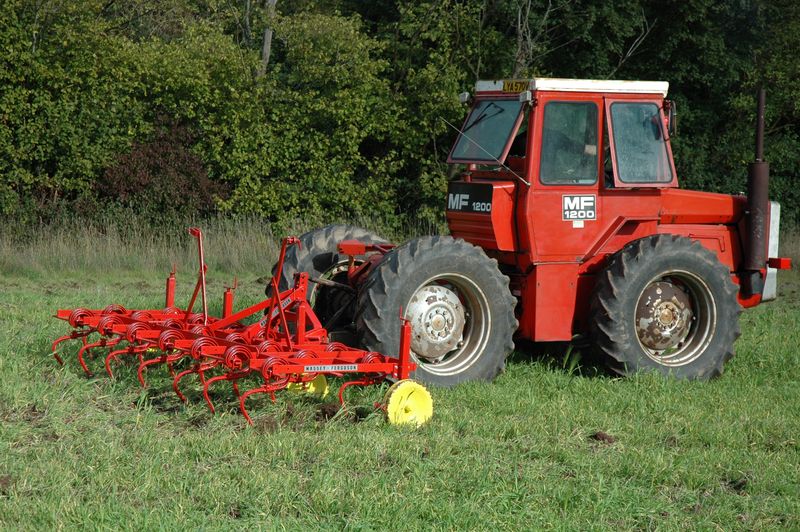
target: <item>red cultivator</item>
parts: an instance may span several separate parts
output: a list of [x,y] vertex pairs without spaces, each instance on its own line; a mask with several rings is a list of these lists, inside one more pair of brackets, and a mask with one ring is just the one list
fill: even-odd
[[[145,387],[144,372],[149,366],[165,364],[173,376],[173,387],[180,400],[187,400],[178,385],[184,377],[196,374],[203,386],[203,395],[213,414],[214,408],[208,393],[210,385],[218,381],[230,381],[244,417],[253,424],[244,404],[249,396],[260,393],[269,394],[274,401],[274,392],[290,387],[324,386],[325,376],[354,377],[340,385],[338,396],[341,404],[346,387],[371,385],[390,379],[398,381],[388,391],[383,406],[391,422],[422,424],[432,415],[430,396],[425,389],[407,378],[416,367],[410,356],[411,327],[406,320],[401,320],[401,342],[397,357],[352,348],[337,342],[329,342],[327,332],[306,300],[309,278],[307,273],[297,273],[293,286],[282,292],[277,288],[288,246],[300,244],[296,238],[288,237],[283,240],[275,275],[271,281],[271,296],[257,304],[233,313],[234,286],[225,289],[222,317],[208,316],[202,231],[192,227],[188,232],[197,239],[200,262],[198,278],[187,308],[175,307],[175,269],[171,272],[166,285],[166,305],[164,309],[130,310],[114,303],[101,310],[83,309],[59,310],[56,317],[69,323],[73,330],[52,343],[52,353],[58,362],[64,365],[56,347],[68,340],[80,340],[82,344],[77,353],[79,363],[88,377],[92,375],[84,356],[93,350],[106,349],[105,370],[113,378],[112,363],[121,356],[136,356],[139,362],[138,380]],[[262,380],[260,385],[240,393],[237,381],[252,376]],[[263,312],[263,318],[250,325],[244,325],[241,320]],[[173,366],[189,361],[189,367],[176,373]],[[202,312],[193,312],[199,296]]]

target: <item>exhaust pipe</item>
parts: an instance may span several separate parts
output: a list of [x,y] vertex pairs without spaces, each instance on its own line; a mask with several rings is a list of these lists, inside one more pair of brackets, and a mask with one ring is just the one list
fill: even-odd
[[762,270],[766,268],[769,212],[769,164],[764,159],[763,141],[764,136],[765,91],[762,87],[758,93],[755,147],[755,161],[749,164],[748,171],[747,197],[746,244],[743,269],[742,288],[746,297],[762,293],[764,285]]

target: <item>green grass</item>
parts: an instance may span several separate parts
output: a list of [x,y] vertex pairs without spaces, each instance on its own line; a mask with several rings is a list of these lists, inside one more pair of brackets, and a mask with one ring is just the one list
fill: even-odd
[[[194,239],[188,236],[185,229],[191,226],[201,226],[205,235],[205,251],[211,271],[233,275],[248,272],[268,273],[277,256],[281,236],[291,234],[296,236],[322,225],[302,221],[292,224],[290,229],[272,224],[262,218],[245,216],[238,218],[215,217],[205,220],[164,221],[161,227],[155,228],[152,221],[132,211],[123,210],[115,214],[102,214],[95,219],[70,218],[35,227],[19,226],[12,223],[0,224],[0,275],[39,277],[61,276],[66,270],[73,277],[93,276],[97,272],[144,272],[160,275],[176,263],[185,272],[197,272],[197,247]],[[409,236],[435,234],[441,229],[418,221],[397,226],[377,217],[373,219],[336,220],[332,223],[346,223],[371,228],[378,234],[392,241],[405,241]]]
[[[496,382],[432,390],[435,403],[434,420],[417,431],[390,426],[368,408],[383,392],[377,387],[349,393],[351,413],[325,420],[318,402],[280,393],[275,404],[263,398],[251,402],[256,427],[248,427],[238,413],[230,389],[221,383],[214,396],[220,413],[211,417],[190,378],[183,387],[190,392],[190,404],[184,407],[172,393],[164,369],[151,370],[147,391],[137,386],[132,365],[121,365],[115,382],[100,371],[100,358],[91,361],[99,376],[85,379],[70,347],[62,368],[49,355],[49,342],[65,330],[65,324],[50,317],[57,308],[96,307],[115,301],[130,307],[160,307],[164,275],[137,271],[150,265],[120,256],[118,264],[132,267],[116,273],[112,267],[79,272],[53,273],[51,257],[39,267],[0,270],[0,434],[0,528],[161,528],[492,529],[741,529],[800,528],[800,381],[800,277],[796,271],[780,275],[781,299],[742,314],[742,337],[723,377],[708,383],[680,382],[647,375],[620,380],[599,374],[585,362],[564,362],[556,353],[534,356],[519,351]],[[240,275],[239,305],[258,301],[263,287],[254,280],[265,272],[253,266]],[[214,267],[210,292],[218,309],[222,286],[236,270]],[[180,297],[186,297],[194,265],[188,250],[181,259]],[[209,252],[212,265],[221,255]],[[6,266],[15,259],[0,255]]]

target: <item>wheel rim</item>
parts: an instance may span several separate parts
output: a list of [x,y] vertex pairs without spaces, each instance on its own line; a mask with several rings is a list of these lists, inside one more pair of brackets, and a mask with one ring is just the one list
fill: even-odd
[[695,274],[685,271],[671,271],[654,278],[647,283],[636,304],[634,324],[637,339],[644,352],[650,359],[663,366],[676,367],[688,364],[700,357],[708,346],[713,336],[717,319],[715,302],[711,291],[705,282]]
[[471,280],[459,274],[447,273],[429,278],[415,290],[405,307],[404,317],[412,323],[411,354],[416,363],[426,371],[435,375],[448,376],[460,373],[473,364],[481,355],[487,342],[491,325],[487,298],[483,291]]

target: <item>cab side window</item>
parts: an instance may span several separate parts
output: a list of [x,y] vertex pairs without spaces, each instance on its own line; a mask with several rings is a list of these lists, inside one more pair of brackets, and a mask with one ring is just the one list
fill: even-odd
[[597,125],[598,121],[598,108],[594,102],[562,102],[552,101],[545,105],[544,114],[540,168],[540,181],[545,184],[595,184],[598,174],[598,155],[597,151],[598,137]]
[[623,183],[651,183],[670,182],[673,178],[671,166],[669,163],[663,131],[663,124],[658,106],[648,102],[615,102],[610,105],[611,119],[618,177]]

